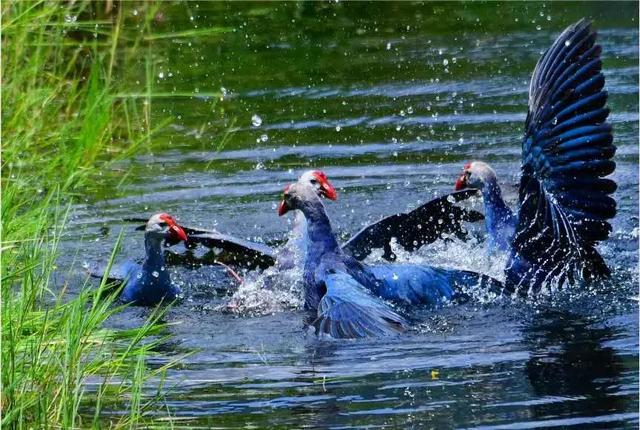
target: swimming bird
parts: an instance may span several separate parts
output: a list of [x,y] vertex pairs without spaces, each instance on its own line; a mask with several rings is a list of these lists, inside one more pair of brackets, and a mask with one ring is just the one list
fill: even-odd
[[455,189],[474,188],[481,190],[484,202],[486,226],[491,247],[508,250],[510,256],[506,271],[507,291],[525,294],[531,291],[536,292],[544,285],[572,283],[579,277],[590,279],[606,277],[611,272],[595,247],[598,242],[606,240],[612,230],[608,220],[616,215],[616,201],[610,196],[618,187],[614,181],[605,177],[614,172],[615,164],[611,159],[615,152],[611,125],[606,122],[609,112],[606,106],[607,94],[604,90],[605,78],[601,71],[601,46],[595,44],[596,34],[588,21],[583,19],[565,29],[539,60],[534,70],[529,89],[528,112],[523,139],[518,211],[515,215],[504,202],[494,170],[485,162],[475,161],[465,164],[462,174],[456,181]]
[[[147,222],[144,235],[145,243],[145,256],[143,262],[127,261],[111,267],[107,276],[107,282],[124,284],[120,298],[124,302],[130,303],[141,306],[151,306],[163,302],[170,302],[176,299],[181,290],[171,282],[169,271],[166,269],[163,252],[163,242],[187,241],[188,237],[182,227],[178,225],[173,217],[165,213],[159,213],[152,216]],[[106,267],[90,272],[92,276],[101,278],[105,276]]]
[[452,299],[465,288],[472,288],[483,283],[499,285],[497,281],[472,272],[418,266],[406,264],[400,265],[390,264],[370,266],[345,253],[338,243],[323,203],[313,189],[303,184],[295,183],[285,188],[283,199],[278,208],[278,214],[282,216],[291,210],[299,210],[307,219],[307,252],[303,274],[305,309],[317,312],[317,318],[313,323],[317,333],[325,333],[337,338],[392,334],[405,330],[408,322],[380,299],[387,299],[403,305],[428,304],[438,304]]

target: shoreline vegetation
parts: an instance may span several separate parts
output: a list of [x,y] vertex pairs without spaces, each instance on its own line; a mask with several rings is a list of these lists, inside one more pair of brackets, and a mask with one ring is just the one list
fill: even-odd
[[[138,54],[143,55],[151,41],[151,24],[157,4],[153,2],[138,5],[142,17],[136,38],[124,37],[122,8],[110,1],[102,2],[85,0],[60,2],[38,1],[7,1],[2,4],[2,223],[1,227],[2,363],[1,425],[5,428],[32,428],[139,427],[151,419],[143,415],[149,406],[161,400],[164,371],[174,363],[152,368],[145,364],[155,347],[166,338],[166,324],[162,323],[163,309],[152,311],[145,324],[137,329],[115,331],[104,327],[104,322],[122,308],[117,303],[117,292],[108,294],[104,280],[98,289],[87,281],[78,294],[68,295],[66,284],[55,274],[59,242],[64,233],[70,205],[89,190],[101,171],[110,164],[127,158],[151,142],[154,131],[150,123],[151,79],[147,80],[143,100],[118,96],[118,84],[113,77],[118,68]],[[104,415],[105,409],[113,406],[130,414]],[[158,393],[149,393],[141,387],[152,379]],[[165,418],[154,414],[153,420],[161,419],[170,426],[170,413],[167,409]],[[124,56],[119,50],[126,44]]]

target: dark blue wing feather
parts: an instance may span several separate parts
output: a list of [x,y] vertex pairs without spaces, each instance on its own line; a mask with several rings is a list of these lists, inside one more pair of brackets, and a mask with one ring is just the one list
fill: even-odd
[[380,299],[374,296],[352,277],[345,272],[326,274],[325,280],[326,292],[320,301],[317,312],[319,317],[311,324],[316,328],[316,334],[328,335],[334,338],[351,338],[376,337],[396,335],[405,331],[408,326],[408,322]]
[[601,72],[600,46],[595,45],[596,34],[590,30],[590,23],[582,19],[564,31],[539,61],[533,74],[529,92],[529,111],[525,125],[525,135],[522,147],[522,177],[520,182],[518,223],[509,262],[506,269],[507,290],[524,293],[537,290],[546,283],[572,281],[579,275],[583,277],[608,276],[609,270],[594,246],[608,237],[611,227],[608,220],[616,214],[616,201],[608,196],[616,190],[615,181],[603,178],[614,171],[615,163],[611,160],[616,150],[610,125],[605,122],[609,112],[606,106],[607,94],[603,89],[605,79]]
[[[275,251],[270,247],[264,244],[242,239],[229,235],[223,234],[215,230],[204,229],[197,227],[187,226],[181,225],[188,237],[187,247],[194,247],[200,245],[208,248],[222,250],[221,254],[216,256],[216,260],[223,263],[236,266],[247,267],[256,267],[265,268],[275,264],[276,258]],[[146,222],[145,218],[132,217],[123,219],[128,222],[141,222],[145,224],[141,224],[138,228],[143,230]],[[170,246],[175,245],[181,241],[179,240],[172,241],[167,239],[166,245]]]
[[412,252],[424,245],[431,243],[443,237],[444,234],[454,234],[462,238],[466,235],[462,222],[475,222],[484,219],[483,215],[477,211],[463,208],[455,205],[456,202],[468,199],[477,194],[477,190],[469,189],[452,193],[432,200],[407,213],[399,213],[384,218],[377,222],[365,227],[348,240],[342,247],[343,251],[359,260],[363,260],[376,248],[384,249],[384,258],[388,260],[396,259],[390,247],[391,240],[395,238],[400,245],[407,251]]
[[499,293],[503,287],[500,282],[490,277],[469,271],[424,266],[395,264],[370,266],[366,267],[378,281],[374,293],[385,299],[407,305],[416,305],[421,304],[432,305],[445,302],[473,289],[484,289]]
[[232,236],[212,231],[204,231],[202,230],[197,233],[187,233],[189,238],[189,242],[200,244],[209,248],[218,248],[223,250],[230,255],[223,261],[226,263],[236,263],[242,265],[256,265],[262,267],[267,267],[275,264],[275,251],[267,245],[237,238]]
[[[128,280],[133,278],[141,269],[141,264],[134,261],[124,261],[124,262],[112,265],[107,276],[107,282],[111,283],[128,281]],[[107,267],[106,265],[100,265],[96,264],[96,265],[86,268],[91,276],[97,278],[103,278],[105,274]]]

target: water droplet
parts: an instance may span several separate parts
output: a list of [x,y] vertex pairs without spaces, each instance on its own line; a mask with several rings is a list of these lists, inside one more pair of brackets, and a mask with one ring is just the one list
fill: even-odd
[[406,111],[409,114],[413,114],[413,107],[411,106],[409,106]]
[[389,41],[386,46],[386,49],[389,50],[391,49],[391,44]]
[[395,273],[393,273],[393,277],[392,275],[393,280],[398,280],[399,278],[397,274]]
[[540,31],[541,30],[541,26],[539,25],[537,25],[536,28],[537,31]]
[[259,115],[255,114],[251,117],[251,122],[254,127],[258,127],[262,125],[262,119]]
[[162,72],[161,71],[158,75],[159,78],[162,79],[164,78],[164,73]]
[[260,137],[260,141],[262,142],[266,142],[270,139],[269,138],[267,134],[262,134]]
[[340,132],[342,128],[341,127],[340,125],[337,125],[335,128],[336,131],[339,132]]
[[443,61],[443,65],[446,66],[449,64],[448,58],[447,60],[446,57]]
[[571,45],[571,40],[566,40],[564,43],[567,47]]
[[65,18],[65,22],[68,23],[75,23],[77,20],[77,16],[73,15],[66,15]]
[[153,271],[152,274],[153,277],[158,278],[159,276],[159,272],[157,271]]
[[134,9],[132,13],[133,13],[134,16],[137,16],[138,14],[138,10],[136,10]]

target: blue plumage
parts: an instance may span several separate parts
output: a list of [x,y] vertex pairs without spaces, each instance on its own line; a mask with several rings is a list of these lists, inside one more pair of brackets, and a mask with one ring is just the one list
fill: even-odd
[[408,327],[408,321],[399,315],[386,304],[373,295],[351,276],[343,272],[328,273],[323,278],[326,291],[319,302],[317,311],[318,316],[312,324],[318,334],[327,334],[334,338],[349,338],[376,337],[393,335],[403,332]]
[[[185,233],[176,223],[174,219],[165,213],[155,215],[148,221],[145,232],[145,258],[141,264],[133,261],[127,261],[112,267],[106,276],[108,282],[124,284],[120,298],[123,302],[141,306],[152,306],[162,302],[166,303],[175,300],[180,293],[180,289],[172,283],[169,272],[166,268],[163,253],[163,241],[168,240],[176,241],[188,239]],[[92,276],[101,278],[105,276],[105,268],[91,271]]]
[[[598,241],[606,240],[611,230],[608,220],[616,215],[616,201],[609,196],[617,189],[614,180],[603,178],[615,171],[615,163],[611,160],[616,150],[610,125],[606,121],[609,111],[606,107],[607,93],[603,89],[606,80],[601,72],[601,47],[595,44],[596,35],[584,19],[564,31],[540,59],[533,73],[529,93],[529,107],[522,144],[522,159],[518,214],[502,228],[498,225],[491,225],[491,212],[505,205],[499,194],[489,195],[483,191],[487,216],[487,229],[491,240],[500,240],[508,235],[509,262],[505,270],[507,291],[525,294],[552,283],[573,282],[578,276],[586,279],[608,276],[610,272],[595,246]],[[494,175],[486,175],[485,163],[475,162],[465,166],[464,174],[456,184],[456,188],[498,186]]]
[[594,45],[596,36],[590,29],[590,24],[583,20],[566,29],[543,56],[534,71],[530,88],[530,104],[523,142],[523,158],[518,223],[506,272],[508,291],[536,291],[550,281],[558,282],[571,281],[578,275],[585,277],[604,276],[609,274],[608,268],[594,247],[596,242],[607,238],[611,228],[608,220],[616,214],[616,202],[608,195],[616,189],[613,181],[601,178],[614,172],[615,164],[611,159],[615,152],[611,127],[605,123],[607,94],[603,89],[605,79],[601,72],[600,47]]
[[407,264],[386,264],[380,265],[365,266],[365,270],[371,274],[378,282],[371,285],[371,292],[387,300],[406,305],[437,305],[451,300],[460,296],[462,292],[482,288],[483,290],[492,289],[498,293],[503,285],[490,277],[473,272],[459,270]]
[[[358,337],[373,335],[385,335],[404,331],[407,326],[406,320],[380,298],[387,299],[401,305],[432,304],[443,303],[455,297],[461,289],[480,285],[487,277],[469,272],[405,265],[389,265],[369,266],[344,253],[337,242],[328,217],[321,201],[311,188],[296,183],[287,188],[278,213],[283,214],[290,210],[299,209],[307,218],[307,253],[304,270],[305,308],[318,313],[318,318],[314,324],[316,331],[339,337]],[[491,284],[500,284],[492,279]]]

